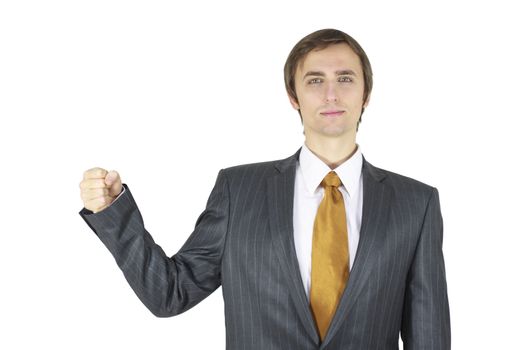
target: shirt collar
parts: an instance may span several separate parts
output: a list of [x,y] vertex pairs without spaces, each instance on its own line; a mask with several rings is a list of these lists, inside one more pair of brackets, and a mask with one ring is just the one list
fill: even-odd
[[[307,190],[310,195],[314,195],[315,192],[320,185],[323,179],[332,169],[327,165],[307,147],[305,142],[300,150],[299,163],[302,174]],[[359,144],[356,144],[357,149],[352,156],[333,170],[335,171],[341,180],[342,185],[352,198],[358,188],[362,167],[362,154]]]

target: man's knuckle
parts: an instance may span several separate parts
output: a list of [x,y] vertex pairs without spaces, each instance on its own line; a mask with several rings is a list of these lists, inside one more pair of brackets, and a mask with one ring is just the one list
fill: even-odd
[[107,172],[105,169],[99,167],[95,167],[85,171],[83,176],[85,180],[86,179],[93,179],[98,178],[105,177],[105,176]]

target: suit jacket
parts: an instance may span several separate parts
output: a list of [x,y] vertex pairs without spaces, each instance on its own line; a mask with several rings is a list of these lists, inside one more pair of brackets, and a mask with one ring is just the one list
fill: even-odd
[[169,258],[144,227],[142,216],[127,185],[124,194],[105,209],[96,213],[83,208],[79,213],[112,254],[133,290],[148,309],[157,317],[168,317],[182,313],[194,306],[222,285],[225,306],[226,348],[257,350],[280,349],[371,350],[397,349],[400,332],[405,349],[423,350],[450,349],[450,321],[444,261],[442,251],[443,225],[437,189],[413,179],[375,167],[363,159],[363,212],[359,245],[346,287],[325,339],[320,341],[301,278],[293,240],[293,207],[296,164],[300,149],[293,156],[280,160],[234,166],[220,170],[205,209],[197,219],[194,231],[176,254]]

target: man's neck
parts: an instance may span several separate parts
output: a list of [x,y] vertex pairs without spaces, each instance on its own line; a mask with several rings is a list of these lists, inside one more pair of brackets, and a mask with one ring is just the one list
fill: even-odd
[[332,169],[334,169],[351,157],[357,150],[357,146],[354,139],[333,139],[322,140],[324,142],[312,142],[312,140],[306,139],[305,143],[308,148],[328,166]]

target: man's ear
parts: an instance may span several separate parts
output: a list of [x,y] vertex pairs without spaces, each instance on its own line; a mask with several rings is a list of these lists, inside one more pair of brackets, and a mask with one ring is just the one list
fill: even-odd
[[288,93],[288,97],[290,102],[294,109],[299,110],[299,105],[297,101],[289,94]]
[[371,95],[369,94],[366,101],[364,103],[362,107],[362,108],[366,108],[368,105],[370,98]]

